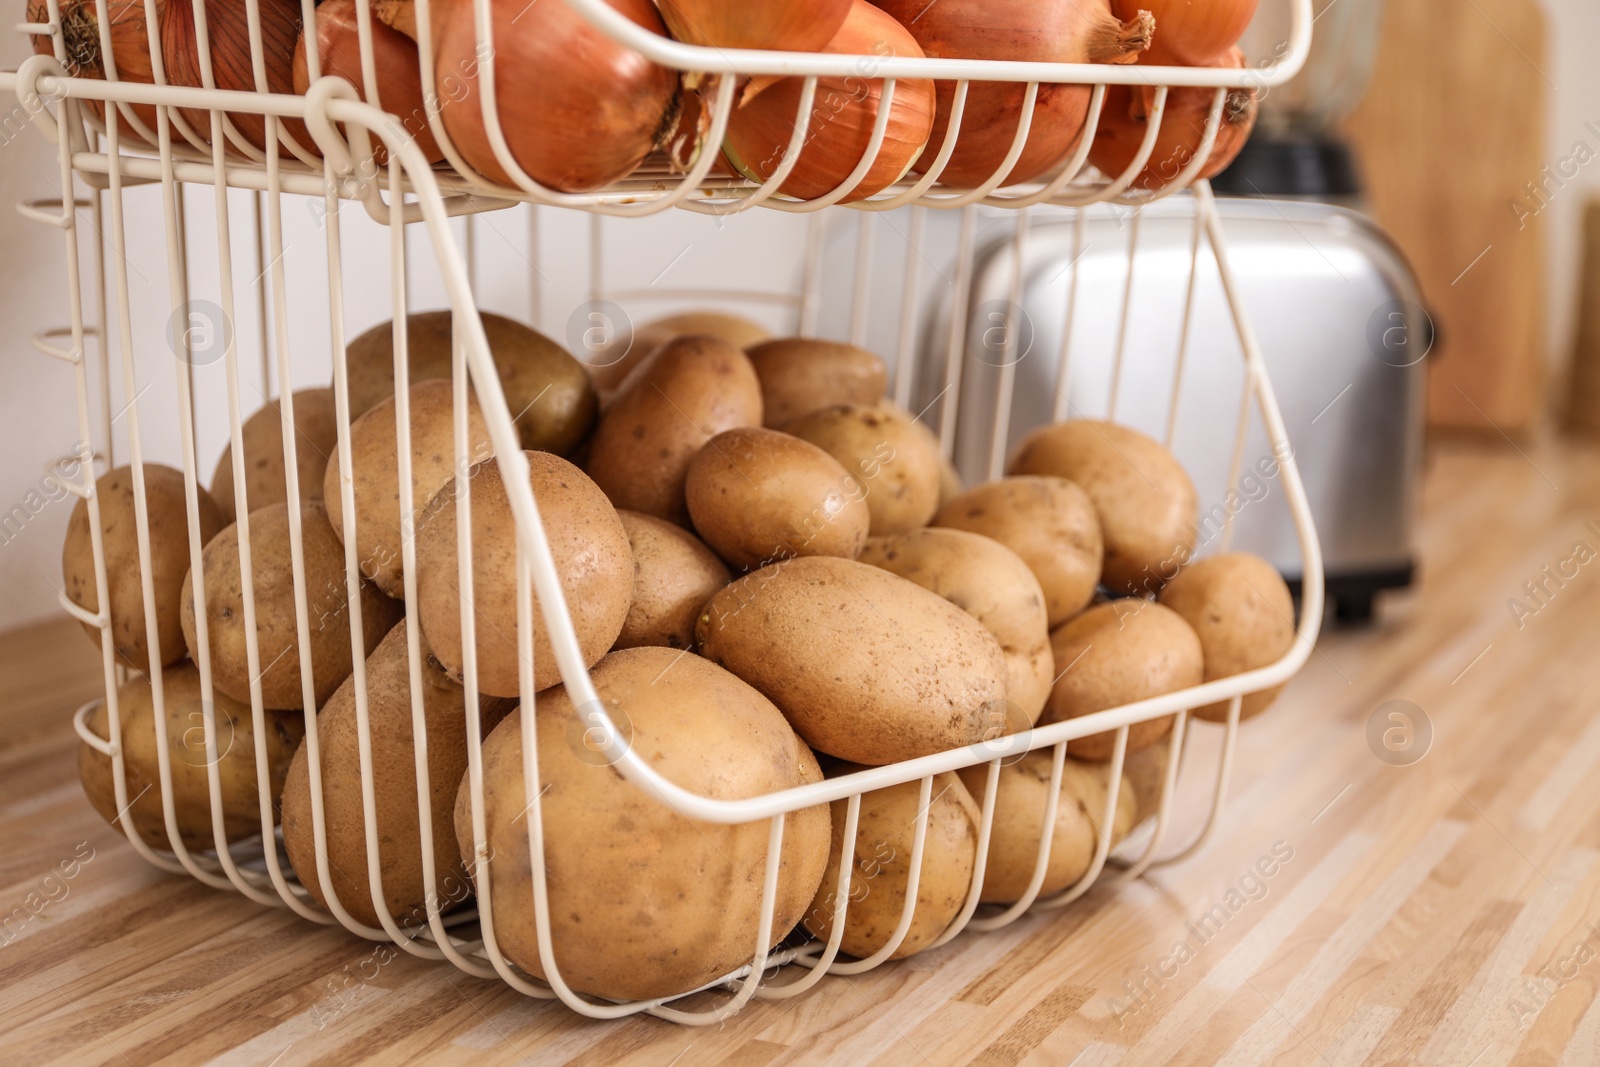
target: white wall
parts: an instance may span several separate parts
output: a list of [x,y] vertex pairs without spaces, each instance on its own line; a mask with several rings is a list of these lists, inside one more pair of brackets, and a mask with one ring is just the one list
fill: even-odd
[[[41,492],[45,464],[72,450],[77,437],[72,368],[37,353],[28,342],[32,332],[68,322],[63,287],[63,239],[60,231],[20,218],[11,207],[18,200],[59,196],[59,173],[54,150],[31,128],[15,97],[0,101],[0,630],[57,613],[55,588],[60,586],[60,545],[73,498],[62,500],[60,491]],[[9,23],[0,47],[0,63],[11,69],[26,54],[22,41],[9,31]],[[9,518],[14,506],[22,506],[21,518]]]
[[[63,231],[18,216],[10,206],[21,199],[59,196],[57,155],[13,101],[0,103],[0,389],[0,631],[59,614],[60,546],[75,499],[45,477],[45,466],[74,452],[81,437],[73,367],[41,355],[28,343],[31,332],[69,323]],[[644,291],[622,302],[635,319],[649,319],[689,303],[743,312],[781,333],[795,330],[795,308],[770,301],[690,299],[674,292],[695,286],[727,292],[793,290],[805,239],[805,219],[765,211],[722,222],[675,211],[659,219],[602,222],[604,273],[610,291]],[[181,466],[180,385],[192,368],[174,354],[164,206],[158,184],[125,190],[123,240],[108,213],[101,225],[123,248],[130,320],[125,333],[114,320],[110,334],[110,412],[99,410],[101,349],[91,338],[85,365],[91,387],[90,439],[100,452],[106,449],[105,420],[114,415],[109,441],[115,464],[130,462],[130,425],[137,419],[143,460]],[[591,219],[548,209],[539,216],[538,257],[530,254],[530,212],[521,208],[479,216],[472,223],[479,305],[530,321],[564,343],[590,325],[588,318],[569,321],[589,297]],[[286,337],[292,388],[327,385],[331,374],[327,226],[321,200],[285,196],[283,226],[288,322]],[[228,197],[233,293],[228,321],[237,351],[239,408],[246,417],[279,391],[276,338],[263,339],[255,281],[271,250],[257,248],[256,195],[236,191]],[[346,338],[392,316],[389,232],[354,204],[340,212]],[[218,332],[202,301],[219,309],[228,303],[219,273],[218,217],[211,189],[186,187],[190,295],[203,316],[192,325]],[[193,361],[197,473],[207,485],[228,433],[226,364],[219,348]],[[409,227],[411,309],[443,306],[444,293],[421,227]],[[89,212],[78,215],[85,278],[84,311],[91,324],[98,318],[98,289],[90,284],[97,235]],[[12,69],[27,53],[19,38],[0,34],[0,65]],[[456,219],[453,227],[459,247],[466,245],[467,220]],[[131,390],[121,370],[125,357],[135,365]]]
[[[59,548],[72,501],[41,482],[46,464],[72,451],[79,438],[72,368],[36,353],[28,343],[29,333],[68,322],[62,233],[3,210],[0,218],[0,631],[58,614]],[[628,301],[630,311],[643,318],[674,308],[674,290],[700,285],[735,290],[790,288],[804,240],[804,223],[791,216],[761,211],[719,224],[679,212],[642,224],[606,221],[605,270],[611,287],[665,293],[660,299]],[[540,328],[565,341],[571,314],[588,296],[588,219],[545,210],[541,216],[539,272],[530,269],[528,216],[522,211],[487,214],[475,225],[477,282],[483,307],[528,318],[537,292]],[[126,240],[138,417],[147,460],[178,462],[177,402],[180,364],[166,340],[171,305],[158,189],[129,190]],[[1600,144],[1584,124],[1600,118],[1600,9],[1590,0],[1544,0],[1550,11],[1550,79],[1561,88],[1550,103],[1551,163],[1568,154],[1578,139]],[[289,197],[284,220],[291,325],[287,336],[294,387],[326,384],[330,367],[324,232],[319,205]],[[1590,165],[1545,212],[1550,274],[1548,309],[1552,359],[1564,362],[1571,340],[1582,202],[1600,188],[1600,165]],[[240,363],[240,406],[247,413],[260,405],[262,384],[260,329],[251,282],[256,275],[253,197],[236,195],[229,206],[236,296],[233,318]],[[356,209],[344,214],[347,336],[389,316],[386,231]],[[58,195],[55,151],[32,129],[19,130],[14,100],[0,107],[0,204]],[[205,189],[187,194],[193,298],[222,302],[215,244],[215,202]],[[224,369],[221,360],[196,368],[199,471],[207,481],[227,433]],[[421,234],[415,226],[408,237],[413,254],[412,308],[440,305],[441,289],[425,265]],[[792,310],[759,302],[741,308],[779,330],[792,329]],[[0,64],[12,68],[25,54],[25,42],[7,32],[0,41]],[[112,336],[114,412],[123,408],[122,349]],[[127,413],[115,425],[111,443],[118,462],[128,461]],[[94,237],[85,213],[81,245],[88,257]],[[91,343],[88,364],[98,366],[99,352]],[[85,293],[92,317],[95,293]]]

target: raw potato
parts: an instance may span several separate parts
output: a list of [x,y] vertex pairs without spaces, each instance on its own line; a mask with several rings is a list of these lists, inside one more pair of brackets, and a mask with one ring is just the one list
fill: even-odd
[[[116,652],[124,664],[142,672],[150,671],[151,661],[144,608],[132,467],[119,467],[98,478],[94,486],[99,507],[110,609],[110,632]],[[157,629],[156,652],[161,665],[171,664],[184,656],[185,644],[180,619],[180,607],[190,562],[184,473],[168,466],[143,464]],[[80,498],[73,507],[62,551],[63,590],[73,603],[91,612],[99,612],[88,502]],[[207,543],[227,524],[208,493],[197,485],[200,535]],[[98,646],[101,632],[84,623],[84,630]]]
[[1139,824],[1158,814],[1161,793],[1164,783],[1173,737],[1169,735],[1156,744],[1126,757],[1124,767],[1124,781],[1128,784],[1135,799]]
[[[1108,763],[1075,760],[1069,757],[1063,766],[1063,787],[1097,828],[1106,814],[1110,779]],[[1139,821],[1141,813],[1138,794],[1125,770],[1120,781],[1110,846],[1113,849],[1130,835]]]
[[[297,630],[288,505],[277,504],[258,509],[248,516],[262,701],[266,708],[298,709],[304,706]],[[315,705],[320,707],[353,670],[343,550],[320,504],[302,505],[302,542]],[[237,523],[223,530],[205,546],[202,559],[214,688],[239,701],[249,702],[251,670],[248,660]],[[403,605],[382,595],[373,584],[362,580],[359,591],[364,650],[369,654],[403,612]],[[192,576],[184,582],[182,598],[182,632],[192,658],[199,659]]]
[[965,485],[964,481],[952,462],[946,457],[941,464],[941,481],[939,503],[941,509],[947,506],[965,491]]
[[[598,414],[598,398],[585,366],[556,342],[517,321],[488,312],[480,314],[509,413],[516,423],[523,448],[567,455],[587,436]],[[392,320],[369,329],[346,346],[351,418],[356,418],[395,393]],[[452,313],[446,309],[411,314],[407,320],[408,375],[412,385],[428,379],[452,379]]]
[[[987,903],[1011,903],[1022,898],[1034,874],[1050,789],[1054,754],[1049,749],[1027,753],[1001,767],[980,901]],[[1097,848],[1100,822],[1106,814],[1106,770],[1104,765],[1082,764],[1067,758],[1064,763],[1052,832],[1050,853],[1038,897],[1049,897],[1076,883],[1089,870]],[[1132,786],[1123,778],[1111,838],[1111,848],[1127,836],[1135,824],[1138,809]],[[977,804],[985,795],[989,766],[979,765],[957,772]]]
[[742,317],[718,312],[703,311],[676,314],[648,322],[630,334],[617,339],[600,358],[604,365],[591,365],[591,376],[603,396],[613,393],[632,369],[661,345],[680,336],[709,335],[741,350],[765,341],[770,335],[766,329]]
[[1054,477],[1010,477],[970,489],[939,509],[933,520],[933,526],[965,530],[992,538],[1018,554],[1034,572],[1045,595],[1049,625],[1053,628],[1075,615],[1092,600],[1102,569],[1103,547],[1099,520],[1089,497],[1076,484]]
[[869,532],[870,514],[864,486],[828,452],[800,438],[765,428],[740,428],[717,435],[691,460],[685,484],[686,503],[694,527],[711,547],[734,568],[747,569],[790,558],[819,555],[856,558]]
[[[1059,672],[1041,722],[1052,723],[1136,702],[1202,683],[1203,661],[1199,637],[1178,613],[1151,601],[1129,598],[1110,601],[1083,612],[1052,633],[1052,650]],[[1152,745],[1168,735],[1173,719],[1168,716],[1130,726],[1126,750],[1130,754]],[[1116,732],[1108,731],[1069,741],[1068,753],[1083,759],[1104,760],[1112,756]]]
[[784,431],[819,446],[859,479],[865,489],[873,536],[897,534],[926,526],[938,509],[941,490],[943,457],[936,448],[929,448],[929,436],[891,406],[845,404],[815,410],[788,423]]
[[1037,429],[1025,439],[1009,462],[1008,475],[1047,475],[1065,478],[1081,486],[1093,502],[1101,520],[1105,550],[1102,582],[1116,594],[1144,595],[1158,591],[1191,556],[1197,533],[1198,500],[1193,484],[1175,457],[1156,441],[1130,428],[1097,420],[1075,420]]
[[[589,727],[562,686],[539,698],[537,743],[552,949],[562,977],[579,991],[602,997],[640,1000],[687,992],[749,963],[755,952],[770,825],[766,820],[730,826],[692,821],[625,780],[585,738]],[[667,780],[701,795],[719,799],[745,798],[821,781],[817,761],[768,701],[738,679],[700,658],[660,647],[612,652],[592,670],[593,683],[625,742]],[[533,911],[519,711],[510,715],[485,742],[483,776],[490,877],[488,901],[500,947],[517,965],[542,978]],[[799,921],[822,876],[829,845],[829,814],[819,805],[786,815],[771,936],[774,945]],[[456,800],[455,827],[463,858],[474,856],[469,782],[463,780]]]
[[[635,563],[624,526],[600,489],[572,464],[547,452],[526,452],[530,481],[585,664],[593,665],[615,644],[629,612],[635,580]],[[476,629],[478,685],[481,693],[512,698],[521,695],[516,592],[516,526],[498,459],[475,466],[470,477],[472,536],[472,598]],[[457,550],[456,486],[452,480],[435,500],[433,519],[419,531],[417,542],[418,585],[417,612],[429,645],[452,678],[463,680],[464,658]],[[536,691],[558,683],[560,676],[536,590],[533,594],[533,678]]]
[[911,422],[923,440],[925,447],[940,457],[940,474],[939,507],[943,508],[965,491],[964,481],[950,458],[945,455],[938,435],[914,414],[889,400],[882,400],[879,405],[895,411]]
[[888,377],[883,360],[873,353],[856,346],[807,338],[794,337],[777,339],[748,347],[748,355],[760,381],[765,413],[765,426],[784,429],[789,421],[818,409],[839,404],[873,405],[883,398]]
[[[361,570],[387,595],[401,600],[405,593],[397,436],[398,409],[392,397],[369,410],[351,426],[352,488],[356,516],[355,537]],[[453,403],[454,391],[449,381],[424,380],[409,388],[411,443],[412,516],[416,536],[437,517],[437,509],[429,504],[441,488],[453,479],[455,450]],[[467,398],[468,465],[477,463],[493,455],[493,445],[475,397]],[[328,464],[323,488],[329,519],[341,541],[347,537],[340,486],[341,468],[337,454]]]
[[709,439],[731,428],[761,426],[761,393],[755,374],[745,354],[725,342],[706,336],[679,337],[660,347],[631,372],[602,415],[589,450],[588,473],[618,508],[643,512],[688,527],[689,518],[684,498],[684,484],[690,462]]
[[[860,805],[853,866],[841,950],[859,959],[885,948],[899,922],[906,903],[914,832],[920,812],[920,780],[862,794]],[[932,785],[924,850],[912,919],[903,941],[887,958],[903,959],[924,950],[938,938],[962,910],[971,887],[977,849],[978,809],[955,773],[936,774]],[[832,933],[848,800],[831,803],[832,843],[822,880],[804,920],[806,929],[825,942]],[[836,773],[848,773],[861,768],[845,765]]]
[[1044,594],[1028,565],[1011,550],[985,536],[955,529],[929,528],[889,537],[870,537],[859,559],[907,579],[943,597],[982,623],[997,639],[1006,659],[1007,697],[1024,729],[1036,722],[1048,697],[1054,675]]
[[[1185,618],[1197,632],[1204,655],[1204,681],[1212,681],[1275,663],[1291,649],[1295,636],[1294,608],[1291,592],[1274,566],[1250,553],[1231,553],[1211,557],[1188,566],[1162,590],[1158,600]],[[1267,709],[1283,690],[1282,684],[1242,697],[1240,717],[1247,720]],[[1226,721],[1229,701],[1221,701],[1196,709],[1194,715],[1207,721]]]
[[878,766],[982,742],[996,729],[1007,730],[1004,657],[996,640],[977,620],[935,594],[876,567],[836,557],[805,557],[762,568],[731,584],[710,600],[696,625],[700,653],[732,671],[773,700],[812,747],[839,758]]
[[[325,471],[337,448],[337,423],[333,390],[329,388],[314,388],[295,391],[292,396],[299,497],[305,501],[322,503]],[[240,428],[245,452],[247,511],[270,504],[288,501],[281,408],[275,399],[251,415]],[[211,484],[211,496],[228,523],[236,519],[231,440],[219,459]]]
[[[173,790],[175,822],[184,847],[194,850],[214,850],[202,697],[198,668],[186,661],[163,670],[167,747]],[[135,675],[117,689],[128,811],[134,830],[147,845],[159,849],[172,849],[165,825],[159,773],[153,692],[150,680]],[[215,739],[225,841],[232,842],[262,833],[254,729],[250,707],[215,693]],[[270,794],[276,807],[291,760],[304,728],[301,714],[267,711],[264,720]],[[98,815],[120,830],[111,758],[80,741],[79,770],[85,793]],[[100,739],[110,739],[108,709],[103,701],[88,715],[86,725]]]
[[613,649],[623,649],[644,646],[663,646],[680,649],[692,647],[696,617],[706,601],[732,579],[726,565],[702,542],[678,526],[642,513],[622,511],[617,512],[626,533],[637,566],[630,609]]
[[[406,622],[396,624],[366,661],[365,676],[381,880],[387,913],[400,923],[427,923],[427,894],[423,872]],[[317,715],[326,854],[337,898],[351,916],[373,928],[380,925],[369,882],[354,676],[346,679]],[[421,666],[436,901],[444,912],[465,899],[469,890],[453,831],[454,796],[468,765],[465,692],[442,671],[423,643]],[[326,907],[328,897],[317,870],[307,747],[301,744],[290,765],[282,799],[284,845],[295,872],[316,901]],[[480,729],[486,735],[514,705],[510,702],[480,697]]]

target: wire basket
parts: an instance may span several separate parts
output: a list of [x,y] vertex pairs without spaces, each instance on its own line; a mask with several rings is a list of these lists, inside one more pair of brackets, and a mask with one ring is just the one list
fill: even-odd
[[[1323,610],[1321,552],[1276,400],[1231,274],[1222,227],[1208,184],[1194,181],[1208,157],[1229,86],[1266,90],[1294,75],[1309,48],[1310,2],[1289,0],[1295,30],[1267,69],[1142,68],[877,57],[872,74],[888,97],[897,78],[953,80],[958,103],[972,81],[1022,81],[1030,101],[1041,84],[1093,84],[1088,129],[1093,130],[1108,85],[1160,84],[1143,150],[1123,175],[1096,178],[1085,171],[1087,137],[1039,183],[1001,188],[1029,132],[1021,119],[1006,162],[980,186],[952,191],[937,184],[942,163],[851,206],[866,214],[905,209],[909,253],[891,360],[891,393],[903,403],[924,388],[944,450],[986,456],[974,477],[996,472],[1013,422],[1014,361],[1002,360],[981,397],[960,396],[972,355],[968,334],[979,211],[1013,211],[1019,249],[1034,221],[1080,218],[1087,209],[1128,211],[1183,190],[1194,221],[1190,280],[1214,266],[1237,329],[1244,383],[1238,412],[1196,411],[1239,478],[1246,429],[1256,417],[1280,461],[1284,497],[1300,539],[1304,590],[1295,644],[1277,663],[1153,699],[781,792],[738,800],[713,799],[675,786],[621,739],[589,676],[481,319],[471,255],[481,213],[519,207],[535,229],[549,206],[589,212],[589,301],[625,304],[661,294],[608,286],[600,216],[649,216],[673,207],[720,217],[759,207],[809,214],[842,201],[864,176],[884,138],[882,119],[853,176],[824,196],[798,201],[777,192],[806,139],[807,110],[819,77],[854,73],[858,57],[701,49],[649,34],[598,0],[565,0],[603,33],[672,69],[721,74],[709,123],[719,141],[734,102],[734,74],[789,74],[806,79],[792,139],[778,171],[762,183],[711,175],[711,152],[681,175],[657,161],[601,191],[570,195],[539,186],[503,157],[512,185],[492,183],[465,165],[429,104],[429,120],[451,165],[432,168],[399,118],[362,101],[341,78],[317,79],[305,96],[163,85],[67,76],[57,0],[47,0],[48,21],[23,24],[23,33],[53,36],[55,56],[37,55],[0,79],[58,151],[60,198],[21,204],[22,215],[63,230],[69,325],[36,333],[34,347],[73,368],[82,477],[68,488],[87,502],[91,530],[100,530],[94,463],[132,463],[147,622],[154,633],[151,538],[141,466],[147,460],[138,351],[153,347],[133,328],[142,311],[130,291],[131,258],[143,251],[164,268],[174,319],[190,323],[197,279],[214,285],[223,323],[243,322],[255,304],[263,392],[278,392],[286,428],[293,425],[292,323],[307,316],[326,322],[342,469],[351,469],[347,325],[362,317],[404,319],[421,275],[434,277],[454,320],[458,522],[471,523],[464,396],[471,385],[503,468],[516,525],[516,589],[524,623],[538,600],[561,678],[617,773],[687,818],[713,824],[770,823],[759,928],[746,966],[712,983],[729,991],[690,1009],[666,999],[615,1003],[582,995],[563,981],[547,932],[539,939],[543,981],[516,968],[498,946],[490,897],[475,642],[464,640],[469,788],[475,813],[477,910],[447,910],[433,874],[428,761],[416,760],[426,916],[392,916],[381,893],[364,655],[354,648],[354,686],[376,927],[354,918],[323,871],[329,910],[319,908],[288,867],[275,826],[264,757],[266,717],[258,685],[251,692],[262,818],[260,836],[228,845],[221,818],[217,717],[208,698],[202,719],[215,849],[186,848],[177,827],[160,664],[149,671],[169,849],[153,849],[123,820],[130,844],[153,865],[436,960],[601,1019],[642,1012],[697,1026],[720,1021],[754,998],[792,998],[830,973],[857,974],[885,962],[904,938],[915,906],[935,774],[987,764],[973,882],[959,914],[934,944],[1071,903],[1106,874],[1130,726],[1175,716],[1152,826],[1138,855],[1121,859],[1112,883],[1191,854],[1210,833],[1226,792],[1243,696],[1285,683],[1309,657]],[[1043,833],[1031,890],[1010,906],[979,906],[1002,760],[1049,749],[1058,787],[1069,741],[1109,731],[1116,736],[1090,869],[1064,892],[1040,897],[1050,838]],[[905,908],[887,946],[861,960],[839,958],[862,793],[914,781],[921,783]],[[176,457],[185,479],[191,572],[201,581],[198,422],[222,407],[235,460],[247,650],[253,674],[260,664],[241,461],[247,343],[237,330],[220,347],[226,382],[200,388],[189,334],[176,339]],[[847,804],[832,935],[825,941],[775,943],[770,935],[785,814],[837,800]],[[1207,815],[1194,842],[1163,852],[1192,708],[1217,702],[1228,705]],[[674,300],[762,303],[803,335],[818,331],[826,227],[849,217],[823,212],[802,220],[806,253],[795,284],[779,291],[679,290]],[[1216,89],[1201,150],[1166,187],[1151,193],[1132,186],[1155,144],[1168,85]],[[100,633],[110,741],[88,729],[89,704],[74,719],[81,740],[110,759],[118,809],[131,803],[116,688],[121,676],[106,610],[91,613],[63,597],[64,609]],[[935,310],[916,274],[928,209],[959,210],[951,288]],[[549,905],[537,760],[525,763],[532,905],[543,929]],[[861,215],[847,336],[861,340],[876,305],[866,295],[872,214]],[[184,196],[205,187],[215,203],[215,267],[193,247]],[[128,208],[139,186],[155,186],[164,249],[132,240],[150,220]],[[348,611],[359,644],[362,576],[352,529],[346,531],[344,564]],[[1169,442],[1183,407],[1184,332],[1168,383],[1138,383],[1171,391],[1171,417],[1154,435]],[[316,715],[305,716],[314,823],[325,835]],[[409,659],[418,670],[414,545],[403,540]],[[317,205],[316,243],[285,240],[285,206]],[[283,434],[291,531],[302,528],[295,433]],[[1110,359],[1113,391],[1121,380],[1120,352],[1071,354],[1065,329],[1054,380],[1063,397],[1070,359]],[[303,642],[310,626],[301,540],[292,538],[297,627]],[[383,261],[386,278],[360,284],[361,315],[348,297],[349,263]],[[95,538],[97,604],[109,604],[105,551]],[[237,131],[239,116],[259,117],[267,134],[260,149]],[[202,691],[211,696],[210,647],[202,628],[197,650]],[[208,138],[175,115],[175,108],[203,109],[211,118]],[[396,382],[408,381],[405,329],[395,330]],[[328,282],[309,298],[291,280],[323,268]],[[411,425],[402,411],[395,438],[399,457],[411,455]],[[355,253],[361,229],[386,229],[387,242]],[[968,418],[975,402],[987,410],[974,453]],[[413,732],[426,736],[421,694],[413,685]],[[426,89],[433,92],[428,33],[419,38]],[[548,262],[530,239],[530,288]],[[522,715],[523,752],[534,752],[536,719]],[[343,480],[342,513],[356,521],[351,485]],[[402,515],[413,512],[409,475],[401,476]],[[524,675],[522,707],[535,707],[531,674]],[[1131,246],[1124,328],[1134,302]],[[531,659],[532,625],[522,625],[522,656]],[[464,604],[472,601],[469,563],[461,571]],[[943,323],[931,343],[919,334],[926,321]],[[406,234],[414,222],[427,241],[415,249]],[[1092,314],[1069,296],[1064,315]],[[497,123],[492,94],[485,96],[485,122]],[[134,105],[156,108],[153,130]],[[1018,253],[1011,305],[1023,284]],[[486,25],[488,0],[478,0],[479,30]],[[1056,788],[1042,825],[1053,825]]]

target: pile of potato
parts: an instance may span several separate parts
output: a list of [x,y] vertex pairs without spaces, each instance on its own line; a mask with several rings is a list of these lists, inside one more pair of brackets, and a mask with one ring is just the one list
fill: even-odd
[[[1162,446],[1128,427],[1083,419],[1040,428],[1021,444],[1001,480],[964,490],[932,433],[885,397],[884,362],[853,345],[772,337],[742,319],[701,312],[645,326],[611,366],[591,371],[554,343],[511,319],[483,317],[585,664],[624,741],[670,781],[711,798],[745,798],[998,738],[1270,664],[1289,650],[1294,634],[1291,595],[1271,565],[1238,553],[1193,562],[1198,500],[1186,472]],[[697,824],[643,793],[612,770],[563,684],[537,602],[531,635],[519,635],[515,524],[503,471],[476,399],[452,390],[449,314],[432,311],[407,320],[410,381],[395,389],[391,323],[348,345],[349,440],[340,445],[330,388],[296,391],[289,416],[271,403],[244,424],[241,469],[228,451],[190,509],[181,472],[153,464],[110,471],[97,484],[113,646],[135,676],[118,692],[130,796],[159,779],[150,670],[162,665],[174,811],[163,811],[159,788],[143,793],[125,816],[148,844],[216,849],[279,821],[289,862],[315,899],[367,926],[426,922],[430,882],[441,909],[486,892],[499,949],[530,974],[543,975],[532,904],[519,694],[534,688],[551,945],[562,976],[578,991],[609,998],[656,998],[695,989],[745,963],[755,944],[769,827]],[[885,949],[902,914],[920,798],[918,781],[863,796],[842,946],[855,957]],[[934,781],[915,911],[896,958],[934,943],[962,908],[976,872],[979,808],[989,768],[983,764]],[[832,932],[846,804],[787,816],[771,938]],[[1033,876],[1053,770],[1050,750],[1004,758],[980,899],[1001,904],[1023,897]],[[1040,894],[1058,893],[1089,871],[1108,794],[1109,731],[1070,741]],[[68,594],[98,611],[88,507],[78,503],[62,557]],[[205,641],[216,701],[223,840],[212,832],[197,651]],[[470,457],[470,599],[463,612],[455,417],[459,407]],[[88,797],[108,821],[116,817],[109,758],[84,745],[80,767]],[[134,476],[144,478],[154,603],[144,603],[134,509]],[[355,669],[362,656],[375,809],[364,808]],[[470,723],[483,733],[484,811],[473,812],[465,777]],[[305,715],[315,711],[323,827],[315,827]],[[417,793],[417,725],[425,729],[430,837],[425,843]],[[1123,782],[1112,841],[1147,815]],[[1129,753],[1163,742],[1168,717],[1131,728]],[[485,832],[490,885],[473,887],[475,825]],[[190,538],[203,542],[204,602],[188,574]],[[256,754],[264,749],[274,811],[260,810]],[[367,822],[376,820],[381,889],[369,879]],[[476,711],[467,714],[467,641],[475,642]],[[284,469],[284,425],[298,438],[296,469]],[[1246,697],[1243,715],[1259,714],[1276,693]],[[347,588],[347,553],[362,577]],[[104,708],[89,723],[108,738]],[[242,591],[247,553],[254,599]],[[260,734],[249,708],[268,708]],[[409,426],[409,457],[395,436]]]

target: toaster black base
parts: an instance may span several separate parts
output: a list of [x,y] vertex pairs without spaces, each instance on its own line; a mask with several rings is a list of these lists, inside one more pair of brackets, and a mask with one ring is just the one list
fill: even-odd
[[[1416,570],[1415,562],[1409,560],[1399,566],[1325,575],[1326,598],[1338,622],[1357,625],[1370,623],[1374,617],[1376,596],[1384,590],[1407,588],[1415,582]],[[1286,580],[1297,603],[1301,595],[1301,578],[1289,576]]]

